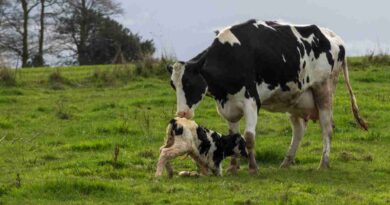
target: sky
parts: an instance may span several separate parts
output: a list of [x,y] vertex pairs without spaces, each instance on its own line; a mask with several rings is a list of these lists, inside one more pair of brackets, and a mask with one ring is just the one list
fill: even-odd
[[343,38],[346,43],[347,54],[351,56],[368,54],[372,49],[390,52],[390,0],[372,0],[368,1],[350,0],[272,0],[195,0],[116,0],[121,3],[124,13],[114,17],[133,32],[139,34],[145,39],[153,39],[157,49],[156,56],[163,54],[175,57],[180,60],[187,60],[193,57],[211,44],[215,36],[214,31],[221,28],[251,19],[268,20],[279,20],[296,24],[315,24],[319,26],[330,28]]

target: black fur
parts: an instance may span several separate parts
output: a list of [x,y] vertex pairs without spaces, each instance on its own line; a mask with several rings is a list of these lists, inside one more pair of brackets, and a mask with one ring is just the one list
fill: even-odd
[[201,141],[201,142],[198,148],[199,149],[199,153],[202,154],[207,155],[209,150],[211,146],[211,144],[207,137],[207,134],[205,129],[200,126],[196,129],[198,139]]
[[178,127],[175,119],[172,119],[170,122],[171,126],[172,124],[171,135],[175,136],[184,134],[183,133],[183,127]]

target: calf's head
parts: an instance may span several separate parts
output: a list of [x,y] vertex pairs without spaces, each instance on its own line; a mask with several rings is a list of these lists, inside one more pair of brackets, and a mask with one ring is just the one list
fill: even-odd
[[207,84],[204,78],[200,73],[200,69],[201,69],[198,65],[189,63],[180,62],[176,62],[176,63],[167,67],[167,71],[171,73],[171,85],[176,92],[177,104],[177,109],[176,116],[190,119],[194,116],[194,112],[196,108],[205,95],[207,91]]

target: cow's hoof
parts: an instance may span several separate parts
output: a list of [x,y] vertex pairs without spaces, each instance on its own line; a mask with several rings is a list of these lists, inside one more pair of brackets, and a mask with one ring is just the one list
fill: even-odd
[[258,173],[258,167],[257,166],[255,167],[249,167],[248,172],[250,173],[248,174],[253,174],[253,175]]
[[320,166],[319,164],[318,170],[329,170],[330,168],[329,162],[327,162],[321,161]]
[[283,161],[279,168],[283,169],[287,169],[293,164],[291,162],[287,161]]
[[286,169],[290,167],[290,166],[295,164],[294,160],[289,157],[286,157],[283,161],[280,166],[280,168],[282,168]]

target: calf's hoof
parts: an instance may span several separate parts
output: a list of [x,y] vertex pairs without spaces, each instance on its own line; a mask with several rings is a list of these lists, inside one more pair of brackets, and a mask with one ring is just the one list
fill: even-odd
[[197,177],[201,176],[200,174],[194,171],[181,171],[180,173],[179,171],[179,176],[182,177]]

